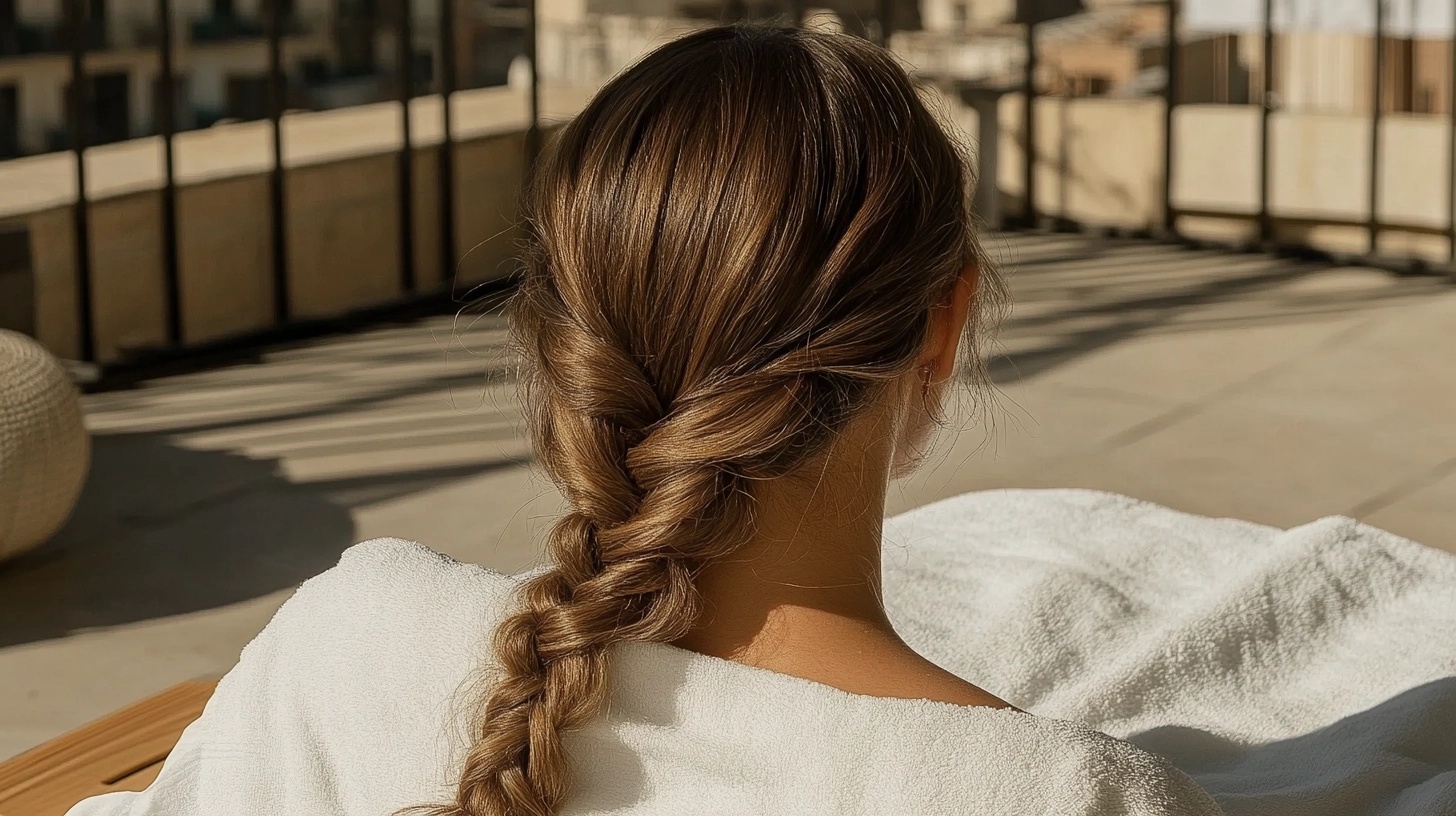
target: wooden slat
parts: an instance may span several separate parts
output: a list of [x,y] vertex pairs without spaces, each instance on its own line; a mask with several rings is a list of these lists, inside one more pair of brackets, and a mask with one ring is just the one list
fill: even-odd
[[215,680],[186,682],[116,711],[0,765],[0,816],[59,816],[77,802],[86,797],[115,790],[140,790],[151,782],[186,727],[200,715],[216,684]]
[[106,792],[117,791],[138,791],[143,790],[153,782],[159,774],[164,764],[161,760],[106,786]]

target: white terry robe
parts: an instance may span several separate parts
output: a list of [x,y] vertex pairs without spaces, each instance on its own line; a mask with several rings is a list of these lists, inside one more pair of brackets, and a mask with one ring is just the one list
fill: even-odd
[[[1079,724],[1015,712],[926,701],[873,698],[659,644],[615,646],[610,704],[594,724],[566,738],[573,765],[573,792],[563,814],[898,814],[1212,816],[1222,811],[1189,777],[1158,756]],[[386,538],[351,547],[337,566],[303,584],[222,680],[200,719],[187,729],[155,782],[145,792],[106,794],[75,805],[68,816],[383,815],[405,806],[437,802],[452,790],[481,679],[489,677],[489,633],[509,607],[516,579],[449,559],[416,544]]]

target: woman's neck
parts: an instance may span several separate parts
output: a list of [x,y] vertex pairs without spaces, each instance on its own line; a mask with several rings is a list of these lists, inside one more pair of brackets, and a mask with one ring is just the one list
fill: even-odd
[[698,627],[676,644],[686,649],[761,666],[789,655],[819,653],[830,644],[844,644],[845,638],[894,637],[881,600],[880,550],[886,478],[885,472],[845,471],[837,467],[832,454],[810,479],[793,477],[758,499],[753,538],[730,557],[707,567],[697,580],[704,604]]
[[844,433],[828,456],[805,473],[777,481],[759,496],[753,536],[731,557],[707,566],[697,580],[704,603],[697,627],[673,644],[681,648],[815,681],[851,692],[870,696],[931,699],[963,705],[1009,708],[1008,704],[922,658],[899,638],[887,617],[882,599],[881,546],[884,506],[893,452],[892,435],[875,426],[860,433]]

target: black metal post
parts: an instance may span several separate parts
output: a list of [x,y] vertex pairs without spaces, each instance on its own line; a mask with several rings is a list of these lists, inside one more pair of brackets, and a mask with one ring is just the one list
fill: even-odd
[[454,153],[451,102],[457,79],[455,28],[456,0],[440,0],[440,90],[442,109],[442,139],[439,151],[438,183],[441,248],[441,276],[448,281],[453,279],[456,262],[454,200]]
[[805,5],[804,0],[790,0],[790,21],[792,26],[799,27],[803,26],[805,15]]
[[1267,244],[1273,241],[1274,235],[1270,206],[1271,188],[1270,159],[1270,121],[1273,104],[1274,83],[1273,78],[1274,45],[1273,40],[1273,0],[1264,0],[1263,13],[1262,70],[1262,88],[1260,102],[1260,157],[1259,178],[1260,184],[1258,222],[1260,243]]
[[1456,266],[1456,29],[1453,29],[1453,35],[1450,44],[1450,80],[1448,102],[1448,148],[1449,160],[1447,177],[1448,187],[1448,216],[1449,260]]
[[878,0],[877,10],[879,37],[879,45],[888,49],[893,31],[893,0]]
[[87,11],[85,0],[65,0],[63,10],[68,38],[71,97],[69,101],[69,136],[74,159],[76,182],[76,198],[72,210],[73,242],[76,276],[79,355],[83,361],[92,362],[97,358],[91,274],[91,254],[84,154],[88,143],[91,88],[85,66]]
[[159,62],[159,94],[152,104],[161,105],[159,123],[163,142],[164,184],[161,202],[164,278],[168,344],[174,347],[181,346],[183,341],[181,289],[177,231],[177,196],[174,168],[174,146],[176,97],[173,61],[172,14],[171,0],[158,0]]
[[1174,112],[1179,100],[1181,46],[1178,38],[1180,9],[1178,0],[1166,0],[1166,69],[1164,94],[1165,110],[1164,114],[1163,175],[1163,202],[1164,210],[1163,231],[1170,236],[1176,233],[1176,214],[1172,203],[1174,162]]
[[1036,149],[1035,104],[1037,92],[1036,79],[1038,60],[1036,37],[1036,25],[1039,19],[1039,3],[1035,0],[1026,0],[1027,17],[1025,22],[1024,43],[1026,54],[1023,84],[1023,129],[1024,142],[1023,159],[1024,210],[1023,215],[1026,227],[1036,227],[1038,219],[1035,182]]
[[534,166],[540,147],[540,104],[537,39],[538,35],[538,12],[536,0],[527,0],[526,54],[529,64],[529,121],[526,137],[526,163],[528,174]]
[[263,0],[268,51],[269,118],[272,130],[272,165],[270,177],[270,206],[272,241],[273,287],[275,321],[281,325],[287,322],[291,314],[286,226],[286,199],[281,120],[286,90],[281,51],[282,23],[278,0]]
[[1379,192],[1382,106],[1384,101],[1382,72],[1384,59],[1385,0],[1375,0],[1374,51],[1372,73],[1372,103],[1368,202],[1368,255],[1377,255],[1379,235]]
[[402,292],[409,294],[416,290],[416,279],[414,257],[413,178],[413,159],[410,102],[414,95],[414,53],[410,0],[394,0],[396,7],[396,33],[398,68],[400,84],[399,95],[402,118],[402,146],[399,154],[397,183],[398,187],[400,270],[400,284]]

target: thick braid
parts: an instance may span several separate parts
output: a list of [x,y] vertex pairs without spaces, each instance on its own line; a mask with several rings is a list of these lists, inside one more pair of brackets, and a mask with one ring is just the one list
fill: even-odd
[[735,548],[752,524],[746,480],[778,475],[833,424],[823,407],[840,401],[807,372],[813,353],[802,350],[765,369],[704,384],[674,399],[668,412],[641,369],[618,348],[582,324],[548,286],[522,291],[513,319],[531,324],[522,333],[535,338],[533,396],[538,409],[532,418],[540,457],[575,509],[553,528],[549,545],[554,567],[522,587],[520,609],[498,628],[495,645],[501,673],[487,703],[480,737],[467,758],[456,798],[464,814],[551,814],[566,796],[569,770],[561,736],[597,715],[607,691],[608,647],[622,641],[670,642],[686,634],[698,616],[699,600],[692,578],[701,567]]
[[[551,567],[522,585],[517,607],[494,633],[497,670],[452,802],[430,810],[434,816],[551,816],[567,800],[570,770],[563,737],[596,717],[607,696],[611,647],[625,641],[677,641],[698,624],[701,602],[694,579],[753,535],[755,491],[804,466],[870,401],[903,385],[927,339],[932,314],[978,251],[971,231],[962,158],[922,104],[904,71],[886,53],[852,37],[748,26],[710,29],[667,45],[609,83],[543,153],[526,192],[525,273],[511,307],[512,330],[525,365],[524,393],[537,458],[572,506],[548,538]],[[1000,284],[987,273],[979,290],[996,302]]]

